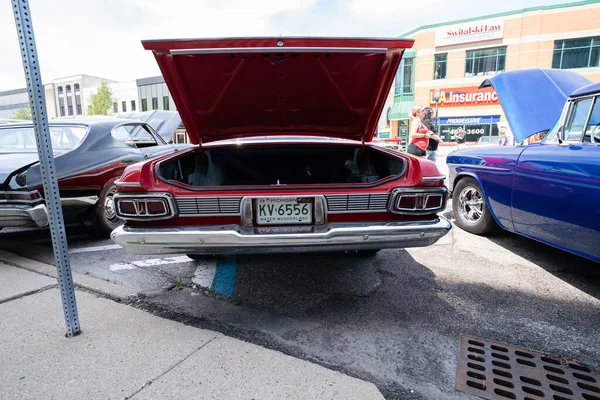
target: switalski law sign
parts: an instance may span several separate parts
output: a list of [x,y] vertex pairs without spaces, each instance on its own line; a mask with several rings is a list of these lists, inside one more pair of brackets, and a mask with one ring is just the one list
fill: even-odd
[[497,18],[486,20],[478,21],[441,27],[436,30],[435,42],[435,46],[443,46],[489,40],[498,39],[502,39],[504,30],[504,20]]

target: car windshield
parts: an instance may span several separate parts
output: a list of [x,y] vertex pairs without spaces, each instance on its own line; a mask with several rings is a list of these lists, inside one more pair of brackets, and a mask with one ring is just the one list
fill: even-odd
[[[0,151],[37,151],[35,136],[34,130],[32,126],[25,126],[21,127],[9,127],[0,128]],[[86,133],[86,128],[81,126],[52,126],[49,128],[52,146],[54,150],[70,150],[76,147],[82,140]]]

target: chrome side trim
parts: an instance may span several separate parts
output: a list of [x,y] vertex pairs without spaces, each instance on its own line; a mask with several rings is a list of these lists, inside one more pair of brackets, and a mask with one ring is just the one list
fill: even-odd
[[61,198],[61,205],[64,207],[81,207],[92,206],[96,205],[99,199],[99,196],[81,196],[83,197]]
[[207,48],[191,49],[171,50],[169,54],[174,55],[212,54],[250,53],[333,53],[363,53],[368,54],[379,53],[377,54],[387,53],[388,49],[386,48],[354,48],[332,47],[242,47],[238,48]]
[[0,191],[0,195],[5,194],[30,194],[39,193],[38,190],[32,190],[30,191]]
[[431,220],[417,221],[354,223],[332,223],[317,227],[306,227],[307,231],[297,232],[299,227],[290,227],[289,231],[273,229],[271,234],[260,228],[248,228],[237,225],[190,227],[138,228],[122,226],[114,230],[111,235],[114,241],[131,252],[139,254],[171,254],[176,253],[191,254],[237,254],[313,252],[418,247],[431,245],[446,234],[451,228],[451,224],[442,217]]
[[445,180],[446,178],[446,176],[442,175],[438,176],[424,177],[421,178],[421,182],[437,182],[441,180]]
[[36,203],[37,203],[45,201],[41,198],[40,199],[32,200],[31,200],[9,199],[11,200],[0,199],[0,204],[26,204],[30,205]]
[[114,182],[117,187],[140,187],[141,189],[141,184],[138,182],[121,182],[117,180],[117,181]]

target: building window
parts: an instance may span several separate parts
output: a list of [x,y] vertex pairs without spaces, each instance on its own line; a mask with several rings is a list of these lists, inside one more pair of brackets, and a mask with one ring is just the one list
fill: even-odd
[[147,99],[142,99],[142,111],[147,111],[148,109],[147,103]]
[[71,116],[73,115],[73,107],[74,106],[70,105],[68,107],[68,115]]
[[132,100],[131,103],[131,111],[136,111],[136,105],[135,100]]
[[119,103],[115,102],[113,104],[113,111],[114,113],[118,113],[118,104]]
[[154,97],[152,99],[152,108],[153,110],[157,110],[158,108],[158,98]]
[[501,48],[496,48],[480,50],[472,50],[466,52],[466,61],[465,76],[467,77],[485,75],[492,75],[505,71],[506,55],[506,47],[499,47]]
[[58,86],[58,92],[59,94],[63,94],[63,88],[62,86]]
[[552,68],[564,69],[577,68],[584,68],[600,66],[600,36],[598,37],[554,41],[554,46]]
[[77,115],[82,115],[82,108],[80,104],[77,104],[76,107],[76,111]]
[[396,95],[404,93],[414,93],[413,86],[414,64],[414,58],[408,58],[402,60],[399,67],[396,75],[395,88],[395,93]]
[[122,101],[122,111],[125,112],[127,111],[127,108],[126,101]]
[[433,75],[434,79],[446,79],[447,75],[447,53],[442,53],[444,54],[436,54],[434,57],[434,73]]
[[62,106],[60,108],[60,116],[65,116],[65,108],[66,107]]
[[77,83],[75,83],[74,86],[74,90],[76,91],[80,90],[80,85]]
[[163,109],[165,110],[169,110],[169,98],[168,96],[164,96],[163,99]]
[[66,92],[69,93],[71,92],[71,85],[66,85]]

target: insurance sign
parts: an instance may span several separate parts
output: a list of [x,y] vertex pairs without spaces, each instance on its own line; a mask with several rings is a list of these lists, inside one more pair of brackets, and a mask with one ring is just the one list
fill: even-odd
[[[480,89],[475,86],[473,87],[462,87],[441,89],[440,93],[440,97],[438,101],[440,107],[465,106],[479,105],[500,104],[499,99],[496,92],[491,87]],[[434,91],[433,88],[430,92],[430,105],[435,106],[434,95]]]

